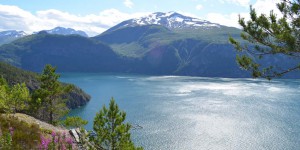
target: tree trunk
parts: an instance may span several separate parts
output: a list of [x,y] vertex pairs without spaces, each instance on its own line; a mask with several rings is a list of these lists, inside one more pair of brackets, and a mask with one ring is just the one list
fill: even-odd
[[50,124],[53,124],[53,106],[51,98],[50,100],[50,104],[49,102],[50,106],[50,109],[49,116],[50,114],[49,119]]
[[51,109],[50,112],[50,116],[49,120],[50,124],[53,124],[53,113]]

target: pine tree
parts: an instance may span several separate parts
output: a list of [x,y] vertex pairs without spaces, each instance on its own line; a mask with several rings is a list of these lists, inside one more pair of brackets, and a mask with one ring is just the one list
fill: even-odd
[[239,17],[239,24],[242,26],[244,33],[241,34],[242,39],[246,41],[251,43],[250,45],[246,44],[242,44],[231,37],[229,40],[240,54],[237,57],[237,61],[240,66],[244,69],[252,72],[252,77],[263,77],[269,79],[276,77],[279,77],[289,72],[300,69],[300,63],[293,66],[284,66],[285,62],[281,62],[276,64],[267,65],[265,64],[260,64],[258,61],[269,56],[284,56],[298,60],[299,60],[300,56],[300,0],[282,0],[282,2],[277,4],[277,7],[283,15],[279,19],[278,16],[271,11],[269,15],[262,14],[258,16],[255,10],[250,5],[250,12],[251,20],[246,22],[244,18]]
[[83,128],[87,123],[88,125],[88,121],[87,120],[83,120],[81,117],[77,116],[74,116],[70,117],[66,117],[66,118],[62,123],[65,127],[70,128]]
[[108,150],[126,150],[143,149],[141,148],[136,148],[131,140],[130,130],[132,126],[128,123],[124,123],[126,117],[126,113],[123,111],[121,111],[113,98],[112,97],[109,104],[109,108],[103,107],[96,115],[94,119],[94,124],[93,128],[97,135],[95,139],[95,144],[99,147],[101,147]]
[[42,73],[39,78],[41,82],[40,88],[35,91],[33,96],[36,100],[37,101],[41,101],[41,105],[39,106],[44,106],[43,111],[44,109],[44,113],[46,113],[46,119],[49,123],[53,124],[56,123],[56,119],[57,120],[63,116],[68,112],[68,110],[66,106],[65,101],[62,97],[62,94],[64,94],[68,92],[72,89],[72,86],[63,86],[58,80],[60,76],[60,75],[56,74],[56,68],[51,66],[52,65],[46,65]]

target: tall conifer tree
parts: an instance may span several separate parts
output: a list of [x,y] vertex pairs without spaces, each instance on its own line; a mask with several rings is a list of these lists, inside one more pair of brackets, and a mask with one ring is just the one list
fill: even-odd
[[97,133],[97,137],[95,139],[95,144],[99,147],[101,147],[107,150],[128,150],[143,149],[141,148],[136,148],[131,140],[131,136],[130,132],[131,126],[129,123],[124,123],[126,117],[126,113],[125,112],[120,110],[114,99],[112,98],[109,103],[109,107],[107,109],[105,106],[97,113],[95,118],[94,119],[94,124],[93,128],[96,133]]
[[42,73],[39,78],[41,82],[41,84],[40,88],[35,91],[34,96],[36,99],[40,99],[41,101],[41,106],[44,107],[44,111],[46,114],[46,119],[49,123],[54,124],[56,121],[58,119],[65,115],[68,111],[66,104],[65,105],[66,100],[62,98],[62,95],[68,92],[72,89],[72,86],[63,86],[58,80],[60,76],[56,72],[56,68],[51,66],[52,65],[46,65]]

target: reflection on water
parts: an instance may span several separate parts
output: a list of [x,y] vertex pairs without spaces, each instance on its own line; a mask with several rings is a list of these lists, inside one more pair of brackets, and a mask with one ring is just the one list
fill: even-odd
[[169,149],[173,150],[224,149],[298,149],[300,145],[300,84],[299,80],[278,80],[269,82],[265,80],[243,79],[206,78],[192,77],[162,76],[152,76],[96,74],[62,74],[62,81],[76,84],[92,96],[92,100],[84,107],[72,111],[70,115],[78,115],[90,121],[86,128],[92,129],[92,121],[96,113],[104,105],[109,103],[109,99],[113,96],[121,108],[127,112],[127,120],[133,124],[139,124],[144,128],[132,131],[132,135],[136,144],[142,146],[147,150],[162,150]]

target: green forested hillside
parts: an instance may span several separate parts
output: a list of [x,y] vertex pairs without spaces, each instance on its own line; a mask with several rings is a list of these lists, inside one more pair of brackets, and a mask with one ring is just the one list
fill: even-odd
[[[0,61],[4,61],[24,69],[30,70],[38,72],[42,70],[45,64],[51,64],[58,67],[58,71],[85,71],[89,72],[101,69],[101,70],[106,71],[110,68],[114,66],[118,56],[107,46],[101,43],[81,36],[73,35],[68,36],[58,35],[53,35],[43,32],[33,35],[28,36],[17,40],[9,44],[3,45],[0,49]],[[115,61],[110,61],[110,59],[114,59]]]
[[[31,91],[37,89],[40,85],[40,83],[37,78],[38,76],[37,74],[32,72],[23,70],[12,66],[2,62],[0,62],[0,76],[4,77],[10,85],[13,85],[19,83],[26,83],[27,86]],[[70,108],[75,108],[79,106],[81,106],[85,104],[90,100],[90,96],[84,92],[84,91],[77,87],[76,87],[66,95],[65,96],[67,99],[68,97],[67,106]]]
[[[46,63],[57,67],[59,72],[113,72],[132,73],[162,75],[183,75],[213,77],[251,77],[248,73],[240,69],[236,62],[236,57],[237,53],[233,47],[228,41],[228,36],[239,37],[240,30],[235,28],[227,27],[223,26],[211,28],[183,29],[175,29],[171,30],[163,26],[157,25],[145,25],[141,26],[131,26],[119,28],[105,32],[98,36],[92,38],[88,38],[74,35],[65,36],[61,35],[53,35],[42,32],[19,39],[9,44],[4,45],[0,47],[0,60],[30,71],[40,72]],[[274,63],[283,61],[288,62],[283,65],[290,65],[295,62],[286,57],[279,56],[277,57],[271,57],[264,60],[263,64]],[[293,73],[286,76],[288,78],[292,78],[299,75]]]
[[170,74],[181,75],[206,76],[229,77],[246,77],[246,74],[238,68],[235,62],[235,57],[236,53],[233,48],[228,42],[228,36],[230,35],[236,37],[239,35],[240,31],[239,29],[224,26],[217,28],[207,30],[201,29],[183,29],[171,30],[165,27],[157,25],[147,25],[143,26],[125,27],[109,30],[100,35],[93,38],[94,39],[105,43],[111,46],[114,51],[120,55],[130,58],[136,58],[131,61],[131,67],[134,72],[152,74],[161,74],[166,75]]
[[114,51],[121,55],[129,57],[141,57],[143,56],[152,49],[156,47],[162,46],[171,45],[179,41],[190,39],[193,39],[199,41],[208,43],[223,44],[228,44],[228,36],[230,35],[234,37],[239,37],[240,30],[235,28],[222,26],[223,27],[208,30],[202,29],[183,29],[171,30],[163,26],[157,25],[145,25],[143,26],[125,27],[118,29],[113,30],[109,30],[93,38],[94,39],[105,43],[112,47]]

